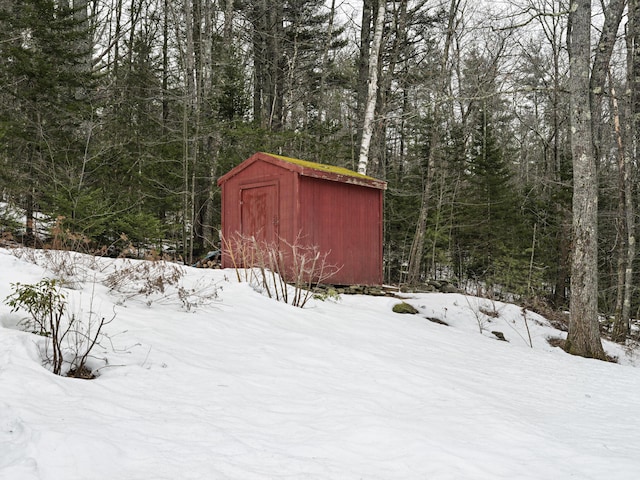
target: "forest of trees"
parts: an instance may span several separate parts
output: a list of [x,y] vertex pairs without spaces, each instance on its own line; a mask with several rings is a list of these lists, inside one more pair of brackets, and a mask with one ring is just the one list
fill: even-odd
[[384,234],[386,283],[412,284],[443,278],[499,296],[546,302],[557,309],[568,308],[570,295],[581,294],[583,301],[572,304],[572,315],[593,318],[599,311],[613,319],[613,334],[619,341],[629,334],[629,318],[640,316],[635,247],[638,163],[636,153],[640,120],[640,0],[534,0],[483,1],[459,0],[326,0],[0,0],[0,201],[27,211],[26,225],[18,225],[7,215],[1,218],[2,230],[34,243],[37,218],[49,218],[65,236],[80,238],[94,249],[122,242],[173,249],[187,263],[219,245],[220,204],[216,179],[258,150],[350,168],[387,181]]

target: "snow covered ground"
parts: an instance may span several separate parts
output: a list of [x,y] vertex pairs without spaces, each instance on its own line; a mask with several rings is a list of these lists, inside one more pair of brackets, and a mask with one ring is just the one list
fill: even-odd
[[[110,291],[103,283],[108,273],[135,263],[77,256],[78,266],[67,270],[69,309],[88,316],[90,311],[114,319],[106,328],[110,340],[103,340],[90,364],[99,374],[93,381],[58,377],[42,366],[38,348],[45,339],[21,330],[18,324],[23,316],[0,304],[0,479],[6,480],[361,479],[384,480],[531,479],[630,480],[640,478],[640,372],[634,355],[608,343],[605,348],[620,359],[620,365],[573,357],[547,344],[547,336],[563,336],[538,315],[526,312],[533,345],[531,349],[521,308],[455,294],[418,294],[405,299],[421,312],[414,315],[395,314],[391,308],[400,300],[388,297],[344,296],[338,300],[312,300],[304,310],[271,300],[235,278],[234,271],[183,268],[182,294],[169,288],[161,295],[137,295],[131,290]],[[0,300],[12,293],[11,282],[32,283],[53,275],[35,251],[18,258],[10,250],[0,249]],[[491,331],[501,331],[509,342],[498,341]],[[433,323],[424,317],[437,317],[449,326]],[[481,312],[497,312],[495,318]]]

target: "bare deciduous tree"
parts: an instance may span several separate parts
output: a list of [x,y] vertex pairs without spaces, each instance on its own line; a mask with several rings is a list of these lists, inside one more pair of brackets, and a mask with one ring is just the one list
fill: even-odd
[[598,190],[596,161],[593,143],[593,133],[591,121],[590,92],[591,24],[591,0],[572,0],[570,8],[570,18],[571,26],[569,42],[570,68],[570,100],[571,144],[574,177],[573,194],[573,226],[572,230],[573,246],[571,280],[570,323],[565,348],[567,352],[583,356],[601,359],[605,358],[600,338],[598,316],[598,273],[597,269],[598,249],[597,225],[598,221]]

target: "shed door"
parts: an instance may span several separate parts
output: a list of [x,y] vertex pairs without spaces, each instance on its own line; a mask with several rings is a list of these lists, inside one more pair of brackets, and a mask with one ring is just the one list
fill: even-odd
[[241,232],[243,236],[248,237],[252,236],[260,242],[273,243],[277,242],[279,231],[278,202],[278,187],[277,183],[269,183],[249,186],[241,188]]

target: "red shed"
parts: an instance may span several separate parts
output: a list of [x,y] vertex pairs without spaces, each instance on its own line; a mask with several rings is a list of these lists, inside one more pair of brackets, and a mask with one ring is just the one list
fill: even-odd
[[325,281],[339,285],[382,285],[382,258],[383,192],[386,188],[386,182],[342,168],[260,152],[255,154],[220,178],[217,183],[222,189],[222,224],[223,246],[222,267],[234,267],[228,248],[230,239],[254,237],[261,242],[277,245],[279,250],[285,250],[294,244],[317,247],[319,252],[327,255],[327,264],[341,268]]

